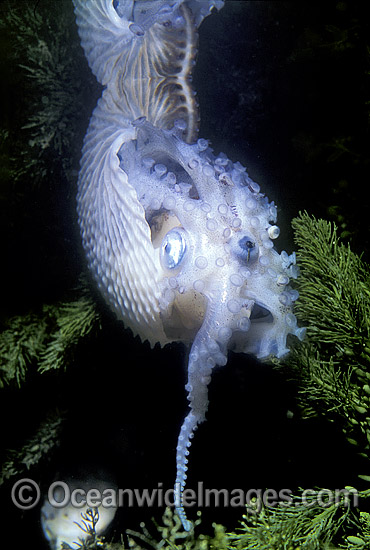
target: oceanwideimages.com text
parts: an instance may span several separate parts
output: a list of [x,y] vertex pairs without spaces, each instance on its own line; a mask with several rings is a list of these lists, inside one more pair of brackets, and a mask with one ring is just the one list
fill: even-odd
[[[258,513],[264,505],[268,507],[281,506],[285,507],[294,506],[318,506],[326,508],[334,504],[342,504],[346,506],[356,507],[358,503],[358,493],[354,488],[348,487],[341,489],[305,489],[297,501],[290,489],[252,489],[245,490],[240,488],[230,489],[209,488],[205,487],[203,482],[198,482],[196,489],[188,488],[184,490],[181,497],[184,508],[225,507],[243,507],[250,513]],[[158,483],[157,487],[150,489],[136,489],[128,488],[120,489],[107,487],[103,489],[93,488],[72,487],[64,481],[56,481],[51,484],[45,498],[53,508],[63,508],[67,506],[72,506],[76,508],[97,508],[101,506],[106,508],[143,507],[160,507],[167,506],[171,507],[180,505],[180,493],[177,489],[165,488],[163,483]],[[11,497],[15,506],[22,509],[31,509],[39,503],[41,495],[40,489],[36,482],[28,478],[23,478],[14,484],[11,493]]]

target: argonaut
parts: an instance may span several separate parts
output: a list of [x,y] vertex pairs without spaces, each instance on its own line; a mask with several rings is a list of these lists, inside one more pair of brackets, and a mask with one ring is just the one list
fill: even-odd
[[287,336],[292,333],[302,340],[305,329],[298,328],[292,307],[299,294],[289,286],[290,279],[298,276],[294,253],[277,252],[273,242],[279,235],[276,206],[264,195],[239,162],[232,162],[224,153],[214,154],[207,140],[196,137],[199,118],[190,78],[197,47],[197,28],[213,7],[222,8],[222,0],[73,0],[82,45],[92,71],[105,89],[93,113],[83,146],[77,198],[79,222],[89,267],[104,297],[119,319],[152,345],[180,341],[190,344],[187,390],[190,409],[181,428],[177,447],[176,508],[185,529],[192,529],[182,503],[190,444],[197,426],[204,420],[208,405],[208,386],[214,366],[227,364],[227,349],[252,354],[262,359],[271,356],[281,357],[288,352]]

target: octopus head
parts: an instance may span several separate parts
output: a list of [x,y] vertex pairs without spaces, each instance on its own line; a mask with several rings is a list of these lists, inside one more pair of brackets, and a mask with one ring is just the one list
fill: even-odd
[[302,338],[303,330],[299,329],[291,308],[299,293],[289,287],[289,280],[296,277],[295,255],[276,251],[274,241],[279,235],[279,229],[276,225],[277,208],[260,191],[258,184],[251,180],[241,164],[231,162],[223,153],[215,157],[206,140],[200,139],[190,146],[182,141],[183,122],[178,120],[172,130],[158,130],[142,118],[135,122],[137,130],[137,139],[125,143],[118,152],[121,168],[135,188],[149,227],[157,269],[156,279],[160,289],[158,301],[165,339],[193,342],[199,331],[204,332],[225,351],[227,347],[240,352],[251,353],[262,359],[271,355],[280,357],[287,353],[286,337],[290,332]]

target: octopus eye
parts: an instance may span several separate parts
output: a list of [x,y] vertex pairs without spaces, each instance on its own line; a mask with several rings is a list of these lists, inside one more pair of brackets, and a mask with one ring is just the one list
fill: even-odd
[[256,242],[248,236],[245,236],[238,241],[238,256],[244,261],[250,263],[254,262],[258,257],[258,246]]
[[161,251],[160,255],[162,266],[167,269],[173,269],[179,266],[182,261],[186,251],[186,243],[183,229],[178,228],[174,228],[167,233],[163,240],[161,247]]

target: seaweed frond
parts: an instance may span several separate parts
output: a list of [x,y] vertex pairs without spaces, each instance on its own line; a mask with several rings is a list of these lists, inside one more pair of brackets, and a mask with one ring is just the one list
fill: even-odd
[[218,524],[213,523],[212,526],[214,531],[213,536],[205,535],[196,533],[201,523],[201,515],[198,511],[198,519],[194,522],[193,529],[189,532],[184,530],[181,521],[173,509],[167,507],[162,517],[162,523],[157,523],[154,519],[153,522],[157,532],[152,535],[144,523],[140,524],[142,532],[133,531],[129,529],[126,530],[129,542],[129,548],[136,550],[143,550],[143,548],[149,548],[169,550],[227,550],[229,541],[228,537],[223,526]]
[[92,92],[97,86],[88,69],[79,41],[74,21],[73,5],[69,0],[60,0],[54,3],[51,11],[50,4],[38,5],[37,9],[25,2],[21,3],[14,0],[8,0],[7,4],[0,9],[0,30],[8,47],[6,53],[7,65],[11,74],[10,80],[15,82],[10,107],[14,120],[9,126],[8,146],[2,150],[11,151],[9,174],[13,183],[22,179],[27,185],[31,182],[38,185],[47,181],[55,184],[64,176],[68,181],[73,182],[75,175],[72,170],[77,161],[74,151],[78,152],[80,143],[76,144],[76,140],[82,139],[82,132],[89,115],[89,102],[86,98],[87,88],[90,96],[94,96]]
[[21,128],[24,137],[19,145],[18,165],[22,159],[23,171],[18,167],[18,176],[29,172],[28,160],[32,162],[35,176],[42,179],[50,174],[50,161],[60,162],[67,176],[71,167],[72,159],[70,151],[75,139],[76,130],[81,119],[81,95],[83,88],[81,78],[81,67],[84,63],[75,28],[73,11],[70,2],[63,1],[54,5],[51,13],[49,8],[41,11],[25,3],[20,6],[18,2],[10,3],[7,11],[0,14],[0,28],[11,44],[8,54],[14,66],[19,67],[23,73],[23,78],[19,83],[27,97],[28,110],[22,113],[23,120]]
[[292,222],[298,247],[297,255],[300,272],[296,285],[300,295],[295,311],[301,324],[307,327],[307,341],[300,345],[294,345],[286,362],[298,384],[300,395],[300,403],[304,417],[316,415],[324,416],[331,422],[340,422],[349,442],[356,445],[362,440],[362,453],[369,449],[370,435],[370,272],[368,266],[346,245],[339,240],[336,226],[324,220],[318,220],[304,212]]
[[[230,550],[320,550],[324,548],[335,548],[331,542],[337,538],[342,541],[346,539],[346,533],[359,529],[359,523],[352,505],[351,491],[349,490],[335,498],[330,490],[326,492],[327,502],[320,502],[318,498],[319,491],[311,491],[312,495],[302,491],[301,495],[292,497],[290,502],[285,502],[275,506],[258,506],[258,502],[255,502],[256,508],[255,512],[244,515],[239,529],[235,532],[229,534],[231,543]],[[358,493],[352,488],[347,488],[352,490],[356,498]],[[353,548],[346,545],[341,548]],[[364,494],[365,499],[368,494]]]
[[[359,256],[352,252],[349,246],[340,242],[335,224],[322,220],[316,220],[305,212],[291,222],[295,233],[295,240],[299,248],[299,263],[301,274],[298,284],[300,295],[296,310],[297,316],[307,324],[308,335],[311,342],[331,346],[337,353],[351,356],[355,353],[362,354],[363,350],[370,352],[370,272]],[[367,363],[370,357],[367,353],[365,359]]]
[[28,368],[32,363],[38,359],[44,347],[44,342],[47,337],[48,317],[48,313],[46,308],[46,316],[37,315],[32,313],[22,316],[17,316],[8,321],[7,328],[0,335],[0,385],[3,386],[15,382],[17,386],[21,386],[25,379]]
[[61,303],[58,308],[54,311],[55,321],[55,330],[49,335],[47,343],[44,347],[40,355],[40,361],[38,367],[38,372],[43,373],[51,369],[62,369],[70,362],[73,357],[74,351],[81,340],[100,328],[100,318],[95,301],[93,300],[87,287],[82,287],[80,296],[75,300],[68,302]]
[[95,302],[86,285],[82,282],[80,286],[75,292],[75,298],[52,305],[44,305],[41,312],[28,314],[14,317],[8,321],[4,331],[0,335],[0,386],[15,384],[20,387],[25,380],[27,373],[33,366],[38,373],[42,374],[50,370],[63,369],[72,362],[76,348],[81,341],[99,329],[100,325],[100,316]]
[[54,411],[48,415],[44,421],[40,425],[36,432],[30,439],[25,442],[21,448],[8,451],[6,459],[2,465],[0,471],[0,486],[8,479],[29,470],[33,466],[39,463],[58,443],[64,417],[59,411]]

